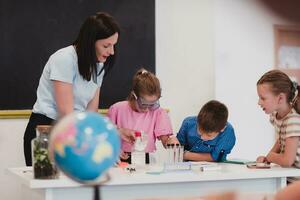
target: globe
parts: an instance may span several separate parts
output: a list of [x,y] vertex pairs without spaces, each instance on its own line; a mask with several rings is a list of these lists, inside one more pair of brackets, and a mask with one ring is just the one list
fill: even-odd
[[116,162],[119,157],[120,149],[120,140],[119,135],[114,125],[110,122],[108,118],[97,113],[87,112],[82,112],[80,113],[73,113],[66,116],[57,122],[57,124],[52,129],[50,138],[49,149],[50,156],[54,159],[56,166],[68,176],[74,180],[81,182],[95,182]]

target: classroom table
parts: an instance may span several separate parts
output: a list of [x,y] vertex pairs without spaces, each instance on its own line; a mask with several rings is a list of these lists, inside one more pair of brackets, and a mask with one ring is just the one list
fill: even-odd
[[[184,170],[186,171],[170,171],[159,174],[149,174],[142,170],[137,170],[136,172],[130,173],[126,170],[114,167],[109,170],[111,180],[103,184],[100,189],[100,194],[103,200],[109,200],[122,199],[126,200],[150,198],[159,198],[193,196],[204,195],[212,193],[233,190],[239,192],[267,193],[270,194],[275,193],[277,190],[286,186],[286,178],[292,176],[300,176],[300,169],[292,168],[284,168],[277,166],[273,166],[269,169],[250,169],[243,165],[224,163],[218,163],[222,167],[218,170],[204,171]],[[8,169],[9,173],[14,177],[21,186],[21,190],[23,199],[63,200],[67,199],[78,200],[93,200],[93,188],[84,186],[73,181],[62,174],[59,179],[47,180],[41,180],[33,179],[32,167],[21,167],[19,168],[12,168]]]

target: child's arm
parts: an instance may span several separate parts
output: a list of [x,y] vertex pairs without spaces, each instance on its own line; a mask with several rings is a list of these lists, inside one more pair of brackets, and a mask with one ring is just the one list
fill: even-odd
[[179,144],[179,142],[175,136],[171,135],[162,135],[157,138],[161,141],[161,142],[164,147],[166,148],[167,144]]
[[134,130],[123,128],[118,128],[118,132],[121,134],[119,134],[121,138],[121,139],[129,143],[134,144],[135,140]]
[[159,137],[158,137],[161,141],[164,147],[166,148],[167,144],[180,144],[178,140],[175,136],[171,135],[172,136],[163,135]]
[[186,151],[184,154],[183,158],[184,160],[195,161],[214,161],[210,153],[198,153]]
[[289,185],[278,192],[275,196],[274,200],[286,200],[284,199],[293,200],[299,200],[300,198],[300,180]]
[[168,114],[165,110],[161,109],[158,113],[156,119],[154,132],[154,136],[158,138],[161,142],[164,147],[165,149],[168,143],[169,137],[173,135],[173,132],[170,118]]
[[124,140],[129,143],[133,144],[135,141],[135,137],[134,133],[135,131],[133,130],[121,127],[117,127],[119,126],[117,122],[118,110],[118,109],[115,105],[117,104],[115,104],[111,106],[110,107],[108,110],[107,116],[111,121],[112,123],[116,125],[117,128],[120,136],[122,140]]
[[270,152],[279,153],[280,152],[280,148],[279,139],[277,139],[276,143],[275,143],[270,151]]
[[[268,155],[273,152],[274,153],[278,153],[280,150],[279,139],[277,139],[277,140],[270,151],[269,151]],[[259,156],[256,160],[256,162],[262,163],[265,162],[270,162],[268,161],[266,156]]]
[[167,145],[169,140],[170,136],[166,135],[162,135],[157,138],[160,140],[161,140],[163,146],[166,148]]
[[286,167],[291,167],[295,161],[298,145],[299,141],[299,137],[287,137],[285,141],[285,146],[284,153],[280,153],[271,150],[269,154],[266,157],[267,161],[270,162],[278,164],[281,166]]
[[234,146],[236,140],[235,133],[234,129],[230,123],[228,122],[224,130],[220,133],[219,132],[219,137],[217,142],[210,153],[211,157],[212,157],[213,161],[220,162],[226,160],[227,155],[230,153]]

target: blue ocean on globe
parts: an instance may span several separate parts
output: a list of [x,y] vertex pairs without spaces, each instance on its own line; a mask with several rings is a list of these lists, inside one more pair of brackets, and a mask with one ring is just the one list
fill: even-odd
[[73,113],[60,120],[54,127],[51,133],[50,146],[49,152],[51,153],[57,166],[67,175],[73,179],[80,182],[89,182],[94,181],[102,175],[118,160],[120,151],[120,140],[119,135],[115,127],[108,118],[97,113],[87,112],[83,112],[81,113]]

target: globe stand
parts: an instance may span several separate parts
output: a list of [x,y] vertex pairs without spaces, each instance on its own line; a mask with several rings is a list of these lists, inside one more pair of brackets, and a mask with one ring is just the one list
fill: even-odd
[[100,188],[99,187],[101,186],[94,186],[94,200],[101,200],[100,192]]
[[86,187],[87,186],[92,186],[94,189],[94,200],[101,200],[100,188],[102,185],[102,184],[107,182],[111,179],[109,175],[110,174],[105,174],[105,177],[103,179],[102,178],[100,182],[94,183],[84,183]]

